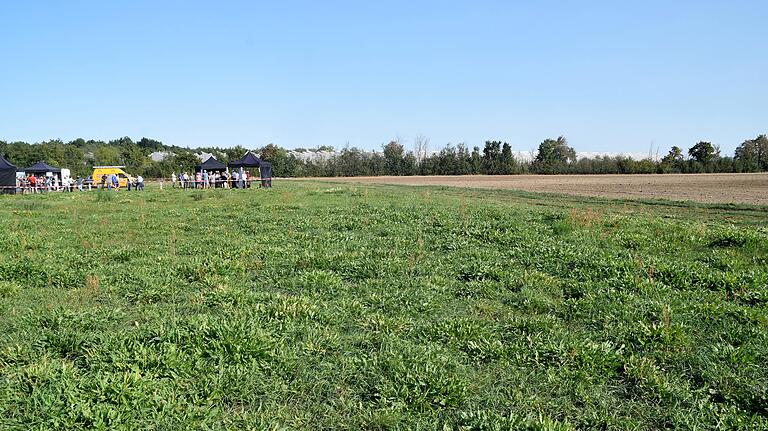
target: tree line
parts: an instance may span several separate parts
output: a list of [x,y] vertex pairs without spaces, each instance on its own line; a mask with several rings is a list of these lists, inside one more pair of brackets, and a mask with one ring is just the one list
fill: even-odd
[[[516,160],[510,143],[494,140],[485,141],[483,148],[448,144],[437,152],[428,153],[425,138],[417,137],[413,150],[407,150],[398,139],[383,145],[381,151],[373,152],[347,146],[336,152],[332,147],[290,150],[271,144],[253,150],[263,159],[272,163],[274,175],[284,177],[412,175],[462,175],[481,174],[494,175],[531,173],[544,174],[619,174],[666,173],[758,172],[768,171],[768,136],[760,135],[756,138],[743,141],[736,149],[733,156],[721,155],[719,148],[710,142],[702,141],[694,144],[687,151],[675,145],[663,158],[637,160],[623,156],[581,158],[577,160],[576,153],[564,137],[544,140],[538,147],[535,157],[529,161]],[[40,160],[54,166],[69,168],[74,176],[88,176],[95,165],[124,165],[129,173],[150,178],[169,177],[172,172],[192,172],[199,161],[197,154],[204,152],[212,154],[224,163],[241,157],[248,150],[243,147],[206,147],[190,148],[166,145],[155,139],[145,138],[135,141],[127,137],[106,141],[76,139],[69,142],[54,140],[35,143],[0,141],[0,153],[19,168],[31,165]],[[303,151],[326,151],[327,158],[301,158],[296,155]],[[153,161],[148,155],[155,151],[167,153],[161,161]]]

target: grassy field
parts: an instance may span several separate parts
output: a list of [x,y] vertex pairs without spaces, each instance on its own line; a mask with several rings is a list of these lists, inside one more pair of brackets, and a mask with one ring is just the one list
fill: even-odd
[[661,429],[768,429],[768,207],[595,199],[517,192],[428,187],[343,185],[313,182],[278,182],[273,190],[183,192],[174,190],[0,197],[0,429],[461,429],[470,430]]

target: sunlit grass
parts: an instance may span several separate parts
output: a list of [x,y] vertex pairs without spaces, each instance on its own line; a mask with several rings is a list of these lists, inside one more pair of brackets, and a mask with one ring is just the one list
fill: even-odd
[[549,196],[526,193],[285,182],[270,190],[158,191],[1,197],[0,276],[0,429],[278,429],[600,429],[718,428],[765,429],[768,423],[768,217],[761,207],[678,206]]

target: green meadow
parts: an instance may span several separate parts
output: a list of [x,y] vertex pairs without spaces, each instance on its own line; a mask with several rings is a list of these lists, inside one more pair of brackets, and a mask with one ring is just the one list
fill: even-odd
[[360,186],[304,181],[276,181],[273,189],[186,191],[151,188],[144,192],[100,192],[0,197],[0,430],[77,429],[134,430],[249,429],[558,430],[581,429],[768,429],[768,207],[580,198],[519,192],[400,186]]

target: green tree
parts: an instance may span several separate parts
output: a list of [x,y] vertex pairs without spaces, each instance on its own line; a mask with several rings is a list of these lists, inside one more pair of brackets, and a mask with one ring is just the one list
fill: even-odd
[[401,174],[410,176],[411,175],[415,175],[418,171],[418,161],[415,155],[411,152],[406,152],[405,156],[404,156],[401,170]]
[[708,165],[717,158],[718,158],[720,153],[719,149],[714,146],[709,142],[704,141],[700,141],[688,150],[689,156],[695,161],[705,166]]
[[114,146],[108,146],[100,146],[95,148],[93,152],[94,164],[97,165],[105,166],[120,165],[120,153],[119,149]]
[[75,146],[79,148],[85,147],[87,145],[86,141],[82,138],[78,138],[76,139],[71,141],[67,143],[68,147],[70,145]]
[[195,168],[200,162],[199,158],[195,155],[193,151],[180,151],[172,157],[170,157],[169,163],[173,163],[173,165],[177,172],[185,172],[189,173],[194,172]]
[[345,146],[340,153],[338,157],[337,157],[341,165],[340,174],[343,176],[357,176],[370,175],[369,167],[366,162],[363,152],[356,147]]
[[146,153],[137,144],[131,143],[127,143],[120,148],[120,156],[121,164],[125,166],[127,171],[133,175],[146,174],[145,169],[151,161]]
[[746,140],[736,148],[734,159],[738,164],[741,171],[764,171],[768,170],[768,137],[765,135],[759,135],[756,139]]
[[232,161],[238,159],[244,156],[244,155],[248,150],[240,145],[234,146],[236,147],[226,148],[222,149],[222,152],[226,155],[225,160],[219,160],[223,162]]
[[162,144],[162,142],[152,139],[143,137],[136,143],[138,147],[145,151],[150,152],[159,151],[165,149],[165,145]]
[[672,163],[679,163],[684,161],[684,157],[681,147],[673,146],[670,150],[668,154],[662,159],[663,162]]
[[545,173],[561,173],[566,171],[567,165],[576,161],[576,154],[574,149],[567,145],[567,140],[562,135],[556,139],[547,139],[539,145],[537,156],[534,160],[534,164],[538,172]]
[[133,145],[134,143],[131,138],[126,136],[127,137],[123,137],[109,141],[108,145],[112,146],[123,147],[129,145]]
[[279,157],[283,156],[283,153],[287,153],[287,151],[271,143],[257,150],[261,159],[267,161],[274,163]]
[[404,175],[403,169],[404,165],[404,147],[396,139],[383,146],[383,155],[385,162],[387,174],[392,175]]
[[53,166],[69,168],[67,166],[63,166],[65,159],[65,146],[61,140],[49,140],[39,144],[38,150],[41,155],[40,159]]
[[62,163],[62,167],[70,168],[72,176],[88,176],[91,172],[91,168],[87,163],[84,157],[84,153],[81,147],[68,144],[64,146],[64,157]]
[[293,155],[289,155],[287,150],[271,143],[257,150],[259,156],[262,160],[270,162],[272,166],[273,175],[277,175],[285,177],[291,177],[295,176],[299,169],[300,163]]
[[501,166],[500,173],[505,174],[512,174],[515,169],[516,162],[512,154],[511,146],[508,142],[503,142],[502,147],[500,162]]
[[5,145],[2,152],[8,160],[19,168],[30,166],[40,159],[40,155],[38,151],[36,151],[34,147],[27,143],[23,142],[13,142]]
[[663,157],[660,164],[661,171],[666,173],[669,172],[680,172],[683,168],[685,157],[681,148],[677,146],[673,146],[668,153],[668,154]]
[[475,146],[472,151],[470,158],[471,158],[471,174],[480,174],[482,169],[482,160],[479,147]]
[[499,174],[501,170],[501,141],[486,141],[483,151],[482,161],[483,173],[492,175],[495,174]]

